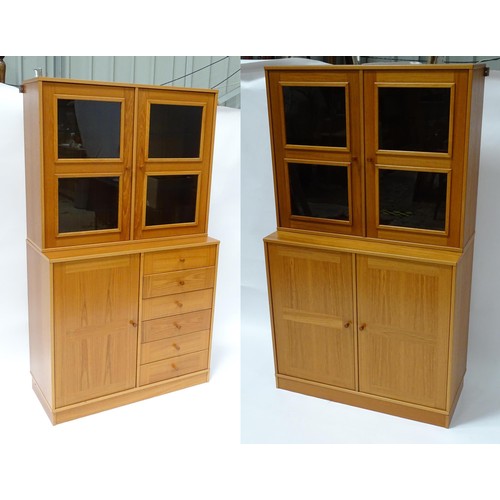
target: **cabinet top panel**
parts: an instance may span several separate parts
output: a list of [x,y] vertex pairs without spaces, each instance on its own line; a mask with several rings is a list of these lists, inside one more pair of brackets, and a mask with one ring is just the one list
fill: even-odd
[[108,82],[89,80],[65,79],[61,78],[38,77],[24,81],[23,85],[31,84],[39,82],[43,84],[44,82],[53,83],[78,84],[97,86],[118,87],[125,87],[135,89],[135,88],[146,89],[152,89],[159,90],[163,89],[167,91],[178,90],[189,92],[195,92],[200,93],[200,92],[217,95],[219,90],[204,88],[193,88],[185,87],[165,86],[127,83]]
[[[314,234],[278,230],[263,239],[267,244],[278,244],[327,250],[382,257],[388,257],[400,259],[446,265],[456,266],[466,251],[462,252],[434,247],[427,247],[401,243],[377,241],[373,239],[361,238],[347,238],[340,236],[323,235],[318,233]],[[465,249],[472,249],[472,240],[471,240]]]
[[83,258],[98,258],[143,253],[199,247],[204,247],[212,245],[219,245],[219,240],[204,235],[202,236],[194,236],[175,238],[170,239],[166,238],[154,240],[142,241],[130,241],[116,244],[75,247],[51,249],[41,250],[31,242],[27,243],[41,253],[52,262],[63,262],[77,260]]
[[264,71],[272,72],[303,71],[307,72],[322,71],[364,71],[396,70],[423,71],[436,70],[440,71],[445,70],[473,70],[487,68],[485,64],[479,63],[473,64],[392,64],[382,65],[372,64],[350,65],[327,65],[293,66],[266,66]]

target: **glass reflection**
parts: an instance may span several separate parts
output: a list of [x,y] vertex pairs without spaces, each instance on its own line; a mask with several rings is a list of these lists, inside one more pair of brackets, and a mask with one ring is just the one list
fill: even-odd
[[349,220],[348,177],[347,167],[328,165],[318,165],[290,163],[289,169],[291,207],[292,215],[341,220],[345,221]]
[[58,207],[59,233],[114,229],[118,227],[119,183],[119,177],[88,177],[86,178],[60,178],[58,184]]
[[448,152],[449,125],[450,111],[450,88],[434,88],[380,87],[378,91],[379,97],[379,149],[405,151],[430,152]]
[[340,147],[346,147],[346,96],[344,87],[314,86],[283,86],[283,95],[285,115],[286,143],[296,145]]
[[64,159],[73,158],[120,158],[120,122],[121,104],[117,102],[82,100],[58,99],[58,158]]
[[433,230],[445,230],[446,216],[447,174],[432,172],[420,172],[400,170],[380,169],[379,174],[379,219],[381,225],[415,228]]
[[147,183],[146,220],[146,226],[195,222],[196,214],[198,175],[163,175],[159,176],[148,176]]
[[161,104],[151,104],[150,109],[150,122],[148,158],[198,158],[200,155],[200,146],[203,108],[200,106],[192,106]]

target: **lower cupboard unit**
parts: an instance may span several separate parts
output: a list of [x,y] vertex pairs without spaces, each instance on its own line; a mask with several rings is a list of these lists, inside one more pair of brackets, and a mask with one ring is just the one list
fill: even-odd
[[466,360],[473,247],[473,241],[462,252],[371,241],[279,231],[265,238],[267,271],[270,296],[277,387],[305,394],[433,424],[448,427],[463,384]]
[[218,249],[218,242],[208,237],[193,237],[166,241],[143,242],[78,249],[40,250],[29,242],[27,248],[29,275],[30,359],[34,390],[54,424],[208,381],[209,375],[211,338]]

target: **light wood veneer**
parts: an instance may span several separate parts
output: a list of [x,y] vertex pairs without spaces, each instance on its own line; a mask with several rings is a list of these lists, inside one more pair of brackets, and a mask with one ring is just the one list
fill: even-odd
[[[448,427],[463,386],[466,366],[483,94],[485,70],[483,65],[368,66],[268,67],[266,74],[278,231],[264,238],[277,387],[381,412]],[[405,93],[409,89],[430,89],[430,96],[445,91],[449,97],[449,110],[444,117],[448,130],[441,149],[382,148],[379,143],[388,139],[381,134],[380,95],[389,88]],[[382,223],[380,175],[385,172],[420,176],[420,179],[447,179],[432,209],[434,220],[440,209],[444,213],[442,227],[435,229],[430,222],[406,226],[402,216],[415,216],[415,212],[398,213],[397,223]],[[289,144],[287,134],[287,109],[293,117],[302,113],[309,118],[308,131],[318,127],[327,134],[332,130],[311,116],[311,88],[317,88],[315,96],[325,96],[324,88],[342,88],[346,99],[335,108],[345,120],[345,144],[331,146],[322,145],[323,137],[315,137],[313,144],[298,144],[294,134]],[[312,164],[319,170],[337,165],[347,168],[347,190],[340,195],[326,184],[317,188],[310,200],[304,195],[308,182],[323,178],[306,168]],[[298,193],[311,205],[348,203],[348,216],[326,218],[305,209],[299,216],[291,200]],[[304,186],[291,185],[291,163],[303,164]],[[407,130],[430,136],[440,128],[429,121],[422,131],[415,120]],[[285,87],[302,89],[292,103],[285,100]],[[427,196],[420,186],[413,189],[413,196]],[[323,193],[331,189],[329,201]]]
[[[217,91],[42,78],[23,83],[25,127],[30,364],[34,390],[51,420],[55,424],[208,381],[219,242],[207,236],[209,199],[217,96]],[[71,146],[62,142],[61,122],[67,109],[61,112],[60,100],[67,104],[73,102],[110,103],[119,111],[119,151],[110,158],[81,154],[81,146],[67,157],[61,150]],[[197,106],[200,118],[199,153],[190,158],[156,158],[149,154],[151,109],[152,105],[179,106]],[[90,217],[84,195],[67,209],[61,200],[61,179],[108,177],[117,182],[117,227],[74,230],[61,229],[61,217]],[[146,225],[149,175],[156,176],[197,176],[195,207],[193,221]],[[90,193],[100,203],[106,202],[102,194]],[[176,138],[159,137],[174,142],[180,140],[176,131]],[[167,209],[181,212],[184,206]]]

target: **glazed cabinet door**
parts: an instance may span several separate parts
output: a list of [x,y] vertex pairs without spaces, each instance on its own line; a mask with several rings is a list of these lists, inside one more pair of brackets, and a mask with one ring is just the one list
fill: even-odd
[[55,380],[56,408],[132,388],[136,383],[138,333],[137,329],[139,292],[139,255],[91,259],[54,264],[53,268],[55,351]]
[[430,71],[375,70],[364,72],[364,83],[367,229],[367,236],[395,240],[459,247],[461,236],[463,194],[467,153],[467,113],[469,74],[468,70]]
[[138,94],[138,104],[135,205],[134,224],[134,238],[138,239],[206,233],[208,220],[208,207],[217,97],[217,92],[180,91],[176,90],[164,91],[149,89],[139,89]]
[[393,259],[358,255],[357,264],[359,375],[359,390],[366,393],[441,409],[445,409],[447,381],[452,279],[452,267]]
[[355,347],[354,343],[352,255],[337,252],[310,250],[278,245],[267,245],[268,271],[271,296],[275,350],[276,371],[278,375],[285,375],[351,389],[355,389]]
[[55,82],[43,82],[43,111],[44,209],[44,248],[63,247],[77,245],[113,242],[127,240],[130,236],[131,194],[133,137],[134,89],[124,87],[102,86]]
[[278,225],[282,227],[356,235],[363,235],[364,211],[362,182],[361,141],[360,73],[352,71],[334,72],[317,70],[312,73],[298,69],[279,71],[275,69],[267,72],[267,84],[278,214]]

